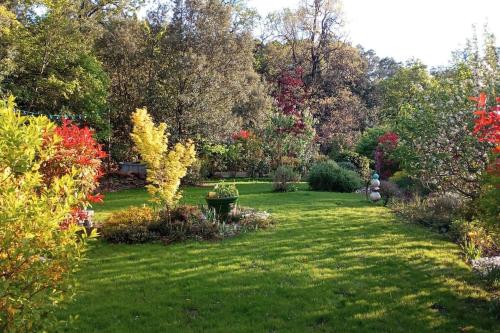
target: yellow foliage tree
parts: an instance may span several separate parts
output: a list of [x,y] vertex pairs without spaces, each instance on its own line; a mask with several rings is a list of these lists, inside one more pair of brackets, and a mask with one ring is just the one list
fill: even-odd
[[196,161],[195,145],[190,141],[184,144],[178,143],[170,151],[168,148],[168,133],[166,133],[167,125],[162,123],[156,127],[146,109],[138,109],[132,115],[133,128],[131,136],[136,148],[147,167],[147,179],[148,183],[147,188],[151,196],[154,203],[169,209],[173,208],[181,198],[179,190],[181,179],[186,175],[188,167]]

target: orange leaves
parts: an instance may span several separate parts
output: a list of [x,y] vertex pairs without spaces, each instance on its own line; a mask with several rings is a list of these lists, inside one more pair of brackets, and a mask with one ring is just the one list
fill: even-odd
[[[475,121],[474,134],[477,135],[480,141],[492,143],[495,146],[492,151],[495,154],[500,154],[500,97],[495,98],[497,105],[488,109],[487,108],[487,96],[485,93],[481,93],[478,97],[469,97],[470,100],[477,102],[477,109],[474,113],[477,117]],[[497,173],[499,168],[498,157],[495,163],[493,163],[488,172],[493,173]]]
[[[478,116],[475,122],[474,134],[478,135],[480,141],[493,143],[497,146],[494,150],[499,150],[500,140],[500,106],[498,105],[487,110],[486,101],[487,103],[487,96],[485,93],[481,93],[479,97],[469,97],[470,100],[477,102],[478,109],[473,113]],[[496,102],[500,104],[500,97],[496,97]]]
[[87,195],[87,199],[92,203],[103,203],[104,197],[105,196],[99,193],[95,195],[88,194],[90,195]]
[[477,104],[478,108],[482,108],[486,107],[487,97],[487,95],[483,92],[482,91],[478,97],[469,97],[469,100],[477,102]]

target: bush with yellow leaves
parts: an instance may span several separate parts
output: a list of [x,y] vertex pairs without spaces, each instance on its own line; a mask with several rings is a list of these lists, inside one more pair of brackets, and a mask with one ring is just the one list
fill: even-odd
[[[80,226],[63,223],[69,218],[71,210],[86,198],[80,190],[78,183],[79,168],[74,167],[66,173],[54,177],[49,184],[45,183],[40,169],[43,163],[51,159],[56,151],[56,145],[61,139],[55,134],[55,125],[45,117],[25,117],[14,111],[14,102],[12,97],[6,102],[0,100],[0,332],[41,332],[56,321],[50,316],[56,305],[71,295],[71,273],[77,266],[85,247],[85,233]],[[77,239],[77,233],[84,238]]]
[[166,133],[167,125],[163,123],[156,126],[146,109],[138,109],[132,114],[133,129],[131,136],[136,148],[147,167],[147,179],[148,183],[147,188],[151,196],[153,202],[163,208],[170,210],[176,206],[181,197],[179,190],[181,180],[186,174],[188,169],[196,160],[195,146],[190,140],[184,144],[178,142],[170,151],[168,148],[168,133]]

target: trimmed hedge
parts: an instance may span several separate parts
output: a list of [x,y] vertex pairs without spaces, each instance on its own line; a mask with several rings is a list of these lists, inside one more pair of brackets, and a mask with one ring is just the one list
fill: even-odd
[[308,182],[312,190],[321,191],[344,192],[353,192],[362,187],[362,181],[360,177],[356,172],[339,167],[335,162],[329,161],[316,164],[311,168],[308,178]]

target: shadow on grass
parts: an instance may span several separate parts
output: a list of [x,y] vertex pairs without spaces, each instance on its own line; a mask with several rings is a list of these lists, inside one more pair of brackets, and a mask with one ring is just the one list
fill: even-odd
[[[243,204],[273,211],[279,223],[276,228],[218,242],[190,242],[168,246],[156,245],[113,245],[97,243],[89,254],[90,259],[79,274],[82,293],[62,316],[78,312],[81,318],[73,329],[80,332],[456,332],[461,330],[477,332],[493,332],[498,328],[496,320],[487,312],[486,293],[467,282],[473,279],[469,269],[460,259],[457,247],[418,227],[394,223],[388,210],[367,204],[360,195],[305,192],[278,194],[269,193],[270,184],[239,184]],[[193,203],[203,198],[204,191],[188,189],[185,194],[185,202]],[[115,196],[118,205],[120,194]]]

